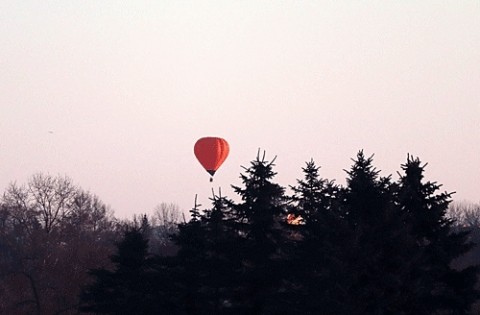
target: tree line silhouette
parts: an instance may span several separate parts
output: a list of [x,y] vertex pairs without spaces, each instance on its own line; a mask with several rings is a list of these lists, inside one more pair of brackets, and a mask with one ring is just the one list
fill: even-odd
[[[360,150],[347,173],[346,185],[342,186],[321,177],[314,161],[306,162],[302,177],[291,187],[292,194],[275,182],[274,162],[258,155],[241,175],[241,185],[232,187],[241,200],[236,202],[219,193],[212,196],[210,208],[202,210],[196,202],[191,212],[191,219],[165,228],[166,222],[157,224],[145,216],[136,217],[133,222],[118,222],[96,196],[73,187],[61,178],[38,177],[31,187],[10,186],[4,194],[0,215],[0,268],[0,313],[13,314],[247,314],[251,315],[312,314],[469,314],[480,293],[476,288],[479,267],[474,263],[460,264],[458,260],[470,253],[475,244],[472,240],[472,226],[466,227],[448,215],[451,194],[440,190],[440,184],[424,180],[424,167],[418,158],[408,156],[398,181],[380,175],[373,165],[373,160]],[[163,207],[164,219],[169,207]],[[59,194],[50,193],[56,188]]]

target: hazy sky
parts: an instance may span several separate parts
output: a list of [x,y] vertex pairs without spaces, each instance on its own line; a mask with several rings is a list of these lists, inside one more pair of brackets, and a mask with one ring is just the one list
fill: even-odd
[[[269,159],[276,157],[277,182],[286,187],[302,176],[301,169],[312,157],[321,168],[321,175],[343,185],[352,159],[361,148],[369,155],[374,154],[374,163],[384,176],[392,174],[395,179],[409,152],[427,163],[426,178],[443,184],[442,191],[456,191],[454,199],[480,202],[480,1],[204,1],[106,1],[53,1],[1,0],[0,5],[0,190],[4,190],[10,182],[24,183],[36,172],[67,175],[78,185],[96,194],[121,217],[148,212],[161,202],[175,202],[185,211],[192,207],[196,193],[203,206],[208,206],[212,188],[221,187],[224,195],[234,198],[230,184],[240,185],[241,165],[248,166],[260,147]],[[230,156],[216,175],[213,184],[193,155],[193,144],[201,136],[222,136],[231,144]]]

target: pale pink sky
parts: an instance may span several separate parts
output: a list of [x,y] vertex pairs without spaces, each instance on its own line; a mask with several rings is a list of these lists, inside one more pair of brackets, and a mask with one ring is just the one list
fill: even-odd
[[[151,211],[160,202],[174,202],[187,211],[193,204],[195,193],[204,206],[208,206],[212,188],[221,187],[224,195],[234,197],[230,184],[240,185],[241,165],[248,166],[259,148],[267,150],[267,158],[276,157],[277,182],[286,187],[302,176],[301,167],[312,158],[322,167],[320,174],[341,184],[345,183],[345,171],[360,148],[375,156],[375,164],[384,176],[392,173],[394,180],[408,152],[429,163],[425,177],[443,184],[444,190],[457,192],[454,199],[480,202],[480,1],[279,1],[35,1],[1,0],[0,5],[0,191],[12,181],[23,183],[35,172],[69,175],[76,184],[97,194],[122,217]],[[210,185],[208,175],[193,156],[193,144],[201,136],[222,136],[230,142],[231,154]]]

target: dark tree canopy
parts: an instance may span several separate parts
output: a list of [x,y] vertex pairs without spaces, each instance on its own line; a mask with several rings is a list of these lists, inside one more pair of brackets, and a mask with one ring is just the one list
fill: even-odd
[[425,164],[422,167],[420,159],[409,156],[406,163],[401,167],[405,174],[400,177],[398,196],[400,206],[406,217],[406,223],[410,227],[417,242],[417,246],[423,251],[422,262],[417,266],[418,272],[422,274],[421,284],[418,288],[423,305],[421,310],[416,310],[418,314],[430,314],[443,311],[449,314],[466,314],[472,304],[479,296],[475,286],[477,281],[478,267],[472,266],[459,270],[453,267],[454,261],[472,249],[473,245],[468,239],[469,231],[455,231],[453,220],[447,217],[448,206],[451,201],[451,193],[437,193],[441,186],[435,182],[423,181]]
[[[400,179],[394,182],[390,176],[383,177],[373,164],[373,157],[368,157],[360,150],[347,172],[346,186],[342,186],[320,176],[320,169],[312,159],[303,167],[303,177],[290,187],[291,195],[275,181],[274,163],[259,154],[240,175],[241,184],[232,186],[240,201],[234,201],[218,193],[212,195],[210,208],[202,209],[196,202],[191,212],[191,220],[179,223],[166,235],[177,250],[165,256],[153,254],[148,240],[159,234],[146,215],[137,217],[123,235],[108,263],[90,270],[91,283],[82,289],[80,311],[93,314],[248,315],[334,315],[366,314],[418,315],[469,314],[472,304],[479,299],[476,288],[478,269],[476,265],[462,266],[456,262],[472,249],[469,230],[458,225],[447,213],[452,194],[439,192],[440,185],[424,180],[424,168],[419,159],[408,156],[407,161],[401,168]],[[71,232],[75,222],[84,217],[95,240],[100,237],[98,230],[109,227],[100,221],[91,222],[95,213],[103,214],[102,207],[93,206],[95,199],[80,195],[72,199],[72,207],[62,212],[69,214],[63,221],[61,216],[44,224],[45,220],[29,209],[20,207],[23,196],[22,189],[13,187],[7,201],[0,209],[0,245],[2,266],[11,268],[13,260],[21,261],[21,252],[14,251],[13,242],[28,239],[35,246],[33,234],[50,240],[63,229]],[[25,279],[38,297],[29,309],[31,313],[44,314],[35,273],[27,273]],[[22,214],[14,218],[10,213]],[[15,228],[19,237],[13,237]]]
[[130,229],[125,232],[122,241],[117,244],[117,253],[111,257],[114,267],[113,271],[104,268],[91,270],[91,275],[95,278],[95,282],[86,288],[82,295],[82,311],[98,314],[123,314],[127,315],[142,314],[173,314],[178,304],[173,302],[170,293],[171,279],[164,269],[164,263],[148,255],[148,241],[144,236],[141,229]]

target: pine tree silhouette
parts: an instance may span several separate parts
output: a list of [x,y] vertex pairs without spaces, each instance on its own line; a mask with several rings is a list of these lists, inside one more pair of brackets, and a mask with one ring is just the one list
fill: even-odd
[[339,211],[339,188],[331,181],[319,177],[319,168],[312,160],[303,168],[304,176],[303,180],[297,180],[297,186],[290,186],[295,194],[291,197],[292,203],[290,211],[305,219],[303,225],[286,225],[294,233],[292,250],[289,255],[291,275],[289,282],[293,283],[289,290],[288,299],[291,303],[291,309],[295,310],[295,314],[341,314],[344,307],[344,299],[343,294],[345,290],[344,275],[344,264],[342,260],[346,228]]
[[405,174],[401,176],[399,183],[399,203],[406,217],[406,222],[411,226],[418,246],[423,252],[423,259],[417,266],[418,272],[421,277],[421,284],[418,289],[418,302],[411,304],[416,306],[414,314],[431,314],[439,312],[443,314],[467,314],[472,304],[479,296],[475,286],[478,274],[478,265],[459,270],[453,268],[452,262],[470,250],[474,245],[468,241],[468,231],[455,232],[453,228],[453,220],[446,217],[446,212],[451,199],[451,193],[437,193],[441,186],[433,182],[423,182],[425,163],[422,167],[420,159],[408,155],[407,162],[402,167]]
[[411,287],[412,268],[417,262],[420,256],[408,227],[404,222],[402,214],[395,202],[396,185],[392,184],[389,177],[380,177],[379,172],[372,166],[372,157],[366,158],[361,150],[348,173],[347,186],[343,192],[343,203],[341,207],[350,230],[350,234],[344,248],[346,263],[345,272],[349,278],[346,282],[350,282],[347,292],[345,303],[347,307],[344,311],[351,314],[415,314],[408,310],[411,306],[407,303],[414,288]]
[[95,282],[84,290],[82,294],[82,312],[93,312],[97,314],[123,314],[127,315],[142,314],[174,314],[174,303],[170,303],[168,297],[164,295],[162,300],[158,298],[170,288],[165,288],[167,279],[163,278],[153,258],[148,255],[148,240],[144,238],[141,230],[137,228],[130,228],[125,232],[123,240],[117,245],[118,253],[110,258],[115,265],[114,271],[103,269],[96,269],[91,271],[91,275],[95,278]]
[[242,254],[242,282],[239,286],[237,297],[237,309],[239,313],[252,315],[269,314],[274,314],[279,305],[278,300],[278,291],[281,282],[282,276],[288,270],[283,270],[281,246],[283,237],[281,222],[285,216],[285,203],[284,188],[271,181],[276,174],[273,170],[274,163],[265,160],[265,153],[261,159],[258,154],[256,160],[252,161],[249,168],[244,168],[246,174],[241,174],[243,187],[233,186],[234,190],[242,199],[241,203],[232,205],[232,215],[235,219],[236,223],[235,229],[240,238],[238,242],[239,250]]

